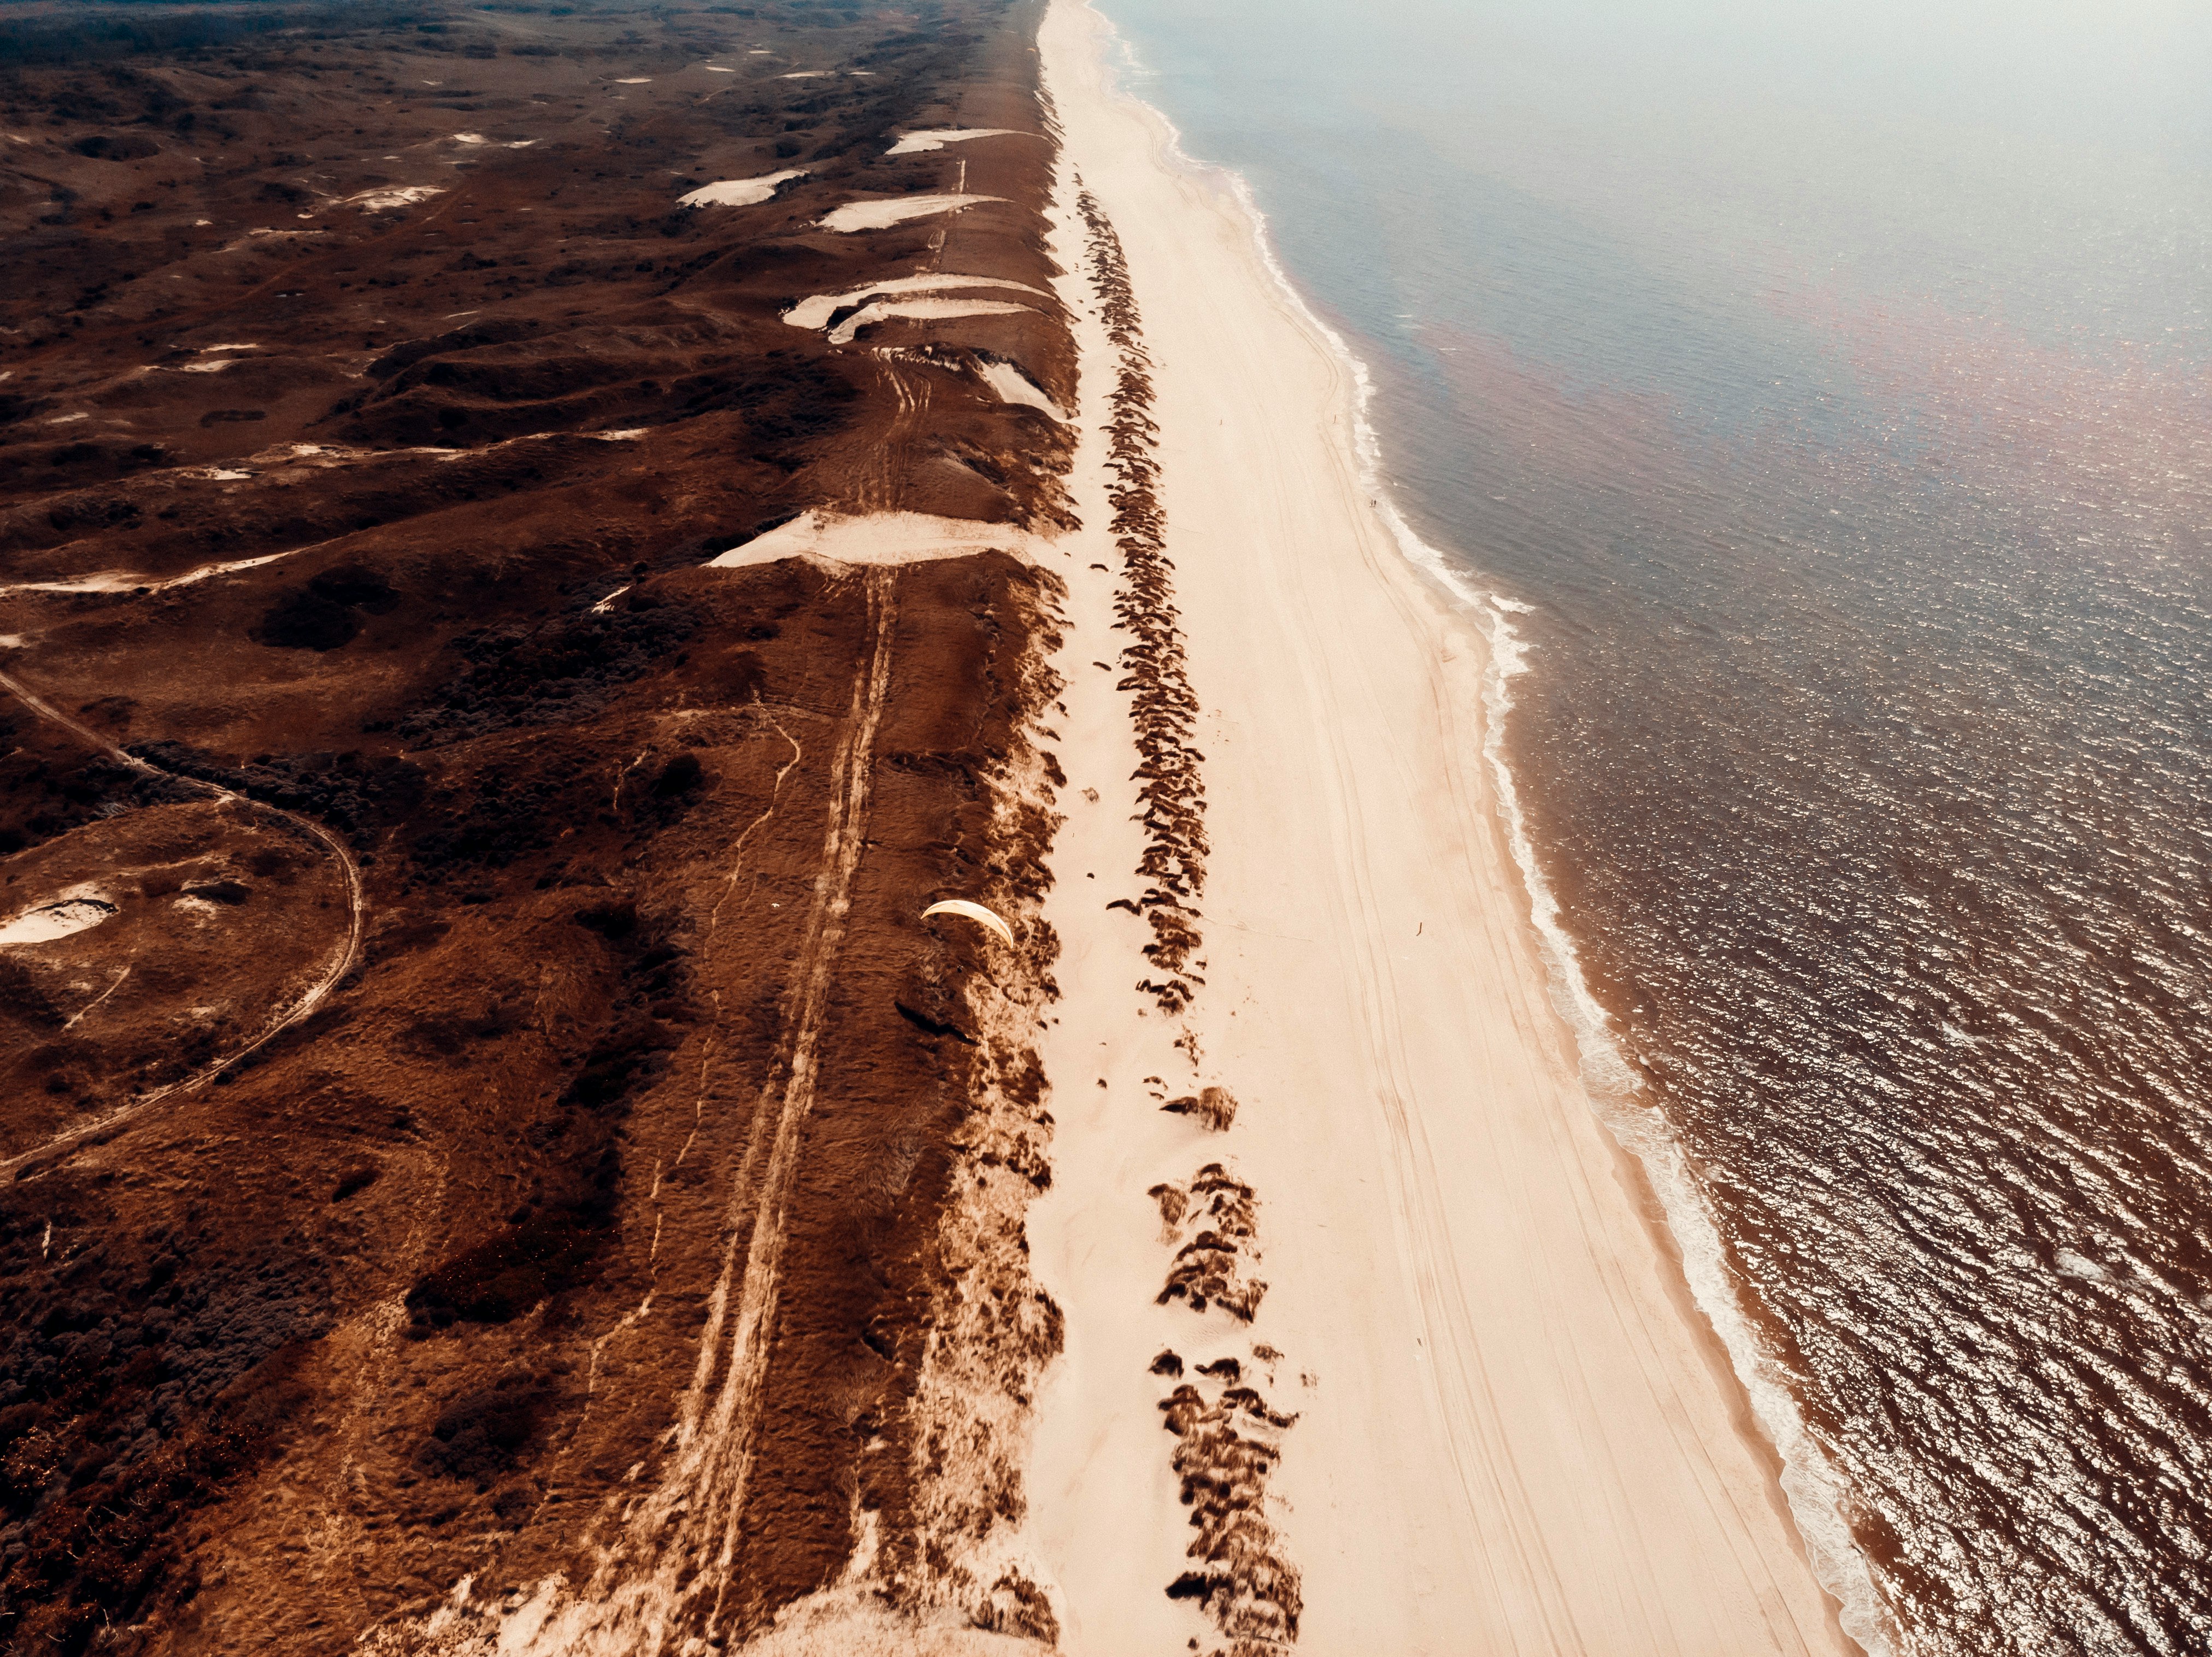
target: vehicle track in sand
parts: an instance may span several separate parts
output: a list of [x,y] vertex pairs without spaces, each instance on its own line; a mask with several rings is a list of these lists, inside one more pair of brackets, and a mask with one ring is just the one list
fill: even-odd
[[896,615],[896,569],[878,567],[860,573],[866,597],[871,649],[853,684],[845,726],[830,761],[830,805],[811,903],[786,992],[786,1045],[763,1081],[742,1161],[731,1185],[723,1263],[710,1291],[691,1381],[678,1401],[669,1437],[674,1453],[656,1488],[623,1511],[618,1534],[602,1546],[589,1584],[576,1593],[556,1581],[520,1607],[498,1614],[498,1625],[436,1613],[416,1630],[389,1630],[368,1651],[498,1651],[504,1657],[647,1657],[724,1645],[740,1611],[728,1599],[755,1460],[765,1376],[780,1304],[787,1205],[799,1167],[802,1130],[814,1103],[818,1063],[857,872],[866,844],[876,740],[889,697]]
[[[1585,1465],[1607,1471],[1594,1482],[1580,1535],[1565,1537],[1544,1496],[1543,1456],[1499,1428],[1521,1409],[1510,1375],[1498,1373],[1464,1269],[1466,1216],[1454,1207],[1431,1116],[1434,1099],[1405,1009],[1419,1003],[1397,943],[1387,930],[1389,831],[1376,802],[1404,798],[1418,780],[1406,771],[1384,774],[1346,734],[1376,725],[1370,711],[1401,696],[1376,668],[1335,647],[1340,590],[1285,567],[1273,589],[1294,664],[1316,712],[1316,765],[1331,785],[1316,792],[1330,825],[1334,878],[1320,891],[1356,1015],[1389,1160],[1392,1219],[1402,1236],[1426,1352],[1422,1366],[1443,1429],[1442,1445],[1468,1514],[1482,1516],[1474,1561],[1495,1602],[1523,1608],[1503,1649],[1523,1653],[1591,1650],[1627,1638],[1621,1649],[1672,1650],[1698,1636],[1650,1582],[1627,1575],[1613,1608],[1596,1606],[1586,1588],[1593,1544],[1599,1557],[1648,1563],[1652,1548],[1626,1496],[1637,1475],[1620,1467],[1619,1445],[1583,1423],[1597,1421],[1602,1366],[1616,1350],[1645,1393],[1662,1400],[1678,1383],[1660,1356],[1677,1336],[1629,1285],[1622,1264],[1589,1253],[1606,1301],[1601,1321],[1559,1338],[1559,1396],[1576,1406],[1577,1449]],[[1480,731],[1466,728],[1467,693],[1440,661],[1424,667],[1418,716],[1434,731],[1429,745],[1449,759],[1443,780],[1455,858],[1477,884],[1480,845],[1500,833],[1484,796]],[[1732,1538],[1741,1525],[1723,1473],[1677,1407],[1662,1415],[1705,1521]],[[1763,1598],[1759,1649],[1802,1652],[1819,1648],[1817,1632],[1784,1610],[1763,1556],[1741,1549],[1728,1563]],[[1566,1194],[1591,1237],[1604,1225],[1567,1115],[1541,1118],[1546,1156],[1567,1179]],[[1408,636],[1421,637],[1428,598],[1403,580],[1389,542],[1359,542],[1360,552]],[[1440,923],[1455,950],[1495,952],[1506,946],[1447,917]],[[1296,545],[1298,528],[1276,502],[1261,544]],[[1282,472],[1291,458],[1272,433],[1263,436],[1264,472]],[[1349,406],[1357,387],[1331,362],[1330,403]],[[1553,1188],[1529,1181],[1513,1197],[1530,1207],[1560,1200]],[[1353,455],[1336,456],[1340,494],[1361,492]]]
[[344,937],[319,976],[290,1005],[277,1011],[248,1042],[180,1080],[137,1095],[124,1106],[57,1135],[29,1150],[0,1161],[0,1176],[25,1177],[30,1165],[42,1158],[64,1153],[93,1136],[117,1130],[161,1100],[195,1090],[317,1011],[359,959],[365,927],[366,899],[359,864],[339,838],[312,819],[258,801],[219,784],[173,772],[125,751],[52,705],[10,674],[0,671],[0,685],[36,716],[64,728],[112,760],[139,774],[186,784],[221,803],[239,808],[249,822],[258,813],[285,822],[328,850],[342,874],[349,910]]

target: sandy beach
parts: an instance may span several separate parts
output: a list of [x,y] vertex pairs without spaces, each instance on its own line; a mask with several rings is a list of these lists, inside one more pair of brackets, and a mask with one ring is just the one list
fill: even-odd
[[[1150,356],[1165,530],[1202,751],[1209,859],[1193,1002],[1176,1017],[1131,987],[1147,973],[1132,773],[1139,765],[1121,668],[1103,419],[1114,355],[1085,265],[1065,283],[1085,356],[1076,501],[1087,528],[1060,547],[1070,593],[1056,752],[1067,777],[1046,916],[1060,935],[1060,1002],[1041,1045],[1055,1120],[1053,1187],[1030,1215],[1036,1274],[1066,1313],[1066,1351],[1039,1400],[1027,1530],[1072,1653],[1159,1652],[1223,1638],[1195,1602],[1166,1597],[1191,1540],[1161,1413],[1180,1372],[1237,1377],[1288,1426],[1254,1429],[1279,1454],[1263,1505],[1272,1546],[1297,1574],[1300,1647],[1323,1653],[1823,1654],[1852,1650],[1814,1575],[1738,1387],[1670,1258],[1638,1173],[1593,1113],[1547,980],[1482,762],[1483,637],[1401,553],[1360,479],[1351,375],[1324,336],[1276,284],[1232,192],[1179,161],[1164,122],[1109,84],[1106,24],[1076,0],[1054,0],[1041,40],[1071,168],[1120,236]],[[1252,1319],[1158,1296],[1186,1228],[1163,1220],[1213,1163],[1257,1197],[1240,1269],[1267,1286]],[[1225,1133],[1161,1106],[1211,1086],[1238,1101]],[[1056,255],[1066,265],[1084,234],[1064,175]]]

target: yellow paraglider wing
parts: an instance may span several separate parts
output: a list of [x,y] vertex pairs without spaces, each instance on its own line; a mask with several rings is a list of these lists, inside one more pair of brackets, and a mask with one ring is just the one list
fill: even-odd
[[942,913],[956,914],[975,921],[994,931],[1011,947],[1015,944],[1013,934],[1006,922],[991,910],[966,899],[947,899],[935,903],[922,912],[922,919]]

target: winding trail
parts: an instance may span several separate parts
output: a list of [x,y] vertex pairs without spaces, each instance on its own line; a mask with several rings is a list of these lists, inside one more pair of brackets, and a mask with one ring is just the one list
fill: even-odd
[[66,1151],[95,1136],[111,1133],[161,1100],[195,1090],[314,1013],[345,977],[359,956],[365,927],[366,901],[359,864],[339,838],[312,819],[258,801],[217,783],[171,771],[128,752],[52,705],[10,673],[0,671],[0,685],[38,716],[64,728],[112,760],[141,775],[185,783],[220,803],[238,807],[250,819],[257,813],[282,820],[319,844],[332,856],[342,874],[348,905],[346,935],[316,979],[289,1006],[277,1011],[248,1042],[180,1080],[136,1096],[128,1105],[52,1136],[32,1149],[0,1161],[0,1175],[9,1175],[40,1159]]

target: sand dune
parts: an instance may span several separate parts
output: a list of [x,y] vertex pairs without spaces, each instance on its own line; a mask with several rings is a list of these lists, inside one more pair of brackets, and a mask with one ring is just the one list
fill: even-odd
[[115,914],[115,905],[102,893],[88,891],[30,908],[0,923],[0,946],[17,946],[52,941],[92,928]]
[[931,273],[887,278],[839,294],[811,295],[782,314],[785,323],[804,328],[827,328],[836,311],[876,296],[931,291],[952,288],[992,288],[1013,289],[1043,296],[1043,289],[1011,279],[951,273]]
[[852,202],[836,209],[818,222],[823,228],[842,233],[888,228],[911,219],[958,210],[977,204],[1001,199],[981,194],[945,193]]
[[997,550],[1030,558],[1050,545],[1043,538],[1012,526],[945,518],[913,512],[888,512],[854,515],[813,509],[712,559],[709,568],[740,568],[798,556],[837,565],[872,566],[904,564]]
[[679,204],[689,207],[751,205],[769,200],[784,182],[805,176],[805,169],[791,169],[745,180],[725,180],[708,184],[679,197]]
[[442,186],[411,186],[374,189],[344,198],[339,204],[356,206],[365,212],[384,211],[416,204],[445,192]]
[[1018,132],[1012,129],[975,128],[971,129],[941,129],[903,133],[885,153],[890,155],[924,152],[940,149],[950,143],[996,136],[1017,136]]
[[[1274,283],[1236,195],[1177,156],[1164,122],[1108,88],[1097,14],[1054,0],[1042,30],[1043,57],[1067,152],[1124,245],[1156,389],[1159,503],[1205,768],[1208,873],[1188,1009],[1168,1016],[1131,986],[1148,967],[1132,768],[1143,771],[1121,673],[1132,635],[1115,628],[1125,573],[1108,524],[1102,398],[1113,354],[1084,272],[1065,288],[1086,357],[1076,505],[1088,529],[1062,545],[1071,590],[1057,756],[1068,777],[1046,917],[1063,939],[1058,1019],[1042,1039],[1056,1124],[1054,1186],[1031,1213],[1036,1271],[1066,1313],[1066,1356],[1041,1398],[1028,1532],[1050,1575],[1069,1654],[1164,1651],[1219,1637],[1194,1602],[1166,1596],[1209,1532],[1178,1502],[1178,1475],[1203,1434],[1223,1444],[1240,1390],[1266,1398],[1237,1451],[1266,1475],[1242,1496],[1292,1572],[1274,1603],[1303,1607],[1298,1643],[1316,1652],[1716,1656],[1849,1650],[1790,1522],[1764,1446],[1656,1229],[1639,1173],[1595,1116],[1559,1016],[1481,758],[1486,645],[1479,629],[1407,562],[1373,503],[1355,450],[1352,375],[1314,320]],[[1254,1198],[1239,1243],[1235,1305],[1158,1300],[1180,1244],[1148,1191],[1193,1192],[1194,1169]],[[1225,1133],[1171,1106],[1212,1083],[1240,1104]],[[1080,234],[1064,190],[1055,258],[1073,267]]]
[[1017,314],[1030,311],[1029,307],[1001,301],[939,298],[916,298],[880,301],[864,307],[828,333],[828,340],[832,345],[851,344],[862,329],[881,323],[897,320],[925,321],[950,320],[965,316]]
[[1038,409],[1057,419],[1066,419],[1066,413],[1053,399],[1035,385],[1018,366],[1010,362],[990,361],[977,363],[977,375],[1005,402],[1024,405]]

